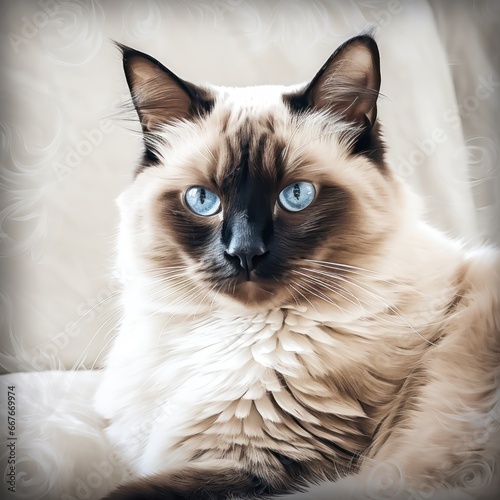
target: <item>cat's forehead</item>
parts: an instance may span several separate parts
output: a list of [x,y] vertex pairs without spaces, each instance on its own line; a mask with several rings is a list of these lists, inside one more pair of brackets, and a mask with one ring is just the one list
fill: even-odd
[[231,108],[235,110],[243,109],[250,113],[253,110],[257,112],[276,108],[283,105],[283,95],[298,89],[300,85],[291,86],[273,85],[258,85],[260,86],[233,87],[213,86],[212,90],[215,95],[218,106],[225,108]]
[[207,117],[206,125],[219,132],[221,139],[229,139],[229,142],[239,141],[243,143],[243,149],[247,148],[259,136],[272,134],[277,141],[286,136],[294,119],[283,99],[288,89],[283,86],[265,85],[267,86],[237,87],[214,87],[212,91],[215,98],[215,103],[211,116]]
[[196,121],[186,121],[165,128],[165,136],[172,146],[161,150],[164,160],[164,175],[176,183],[180,188],[197,183],[205,186],[228,184],[234,178],[242,179],[242,169],[252,177],[259,177],[264,185],[274,186],[284,180],[310,179],[326,173],[331,174],[331,169],[324,162],[325,157],[331,162],[342,157],[345,149],[340,142],[346,126],[332,116],[310,113],[306,117],[297,115],[289,108],[284,97],[301,86],[266,85],[249,87],[210,87],[215,99],[213,108],[209,114]]

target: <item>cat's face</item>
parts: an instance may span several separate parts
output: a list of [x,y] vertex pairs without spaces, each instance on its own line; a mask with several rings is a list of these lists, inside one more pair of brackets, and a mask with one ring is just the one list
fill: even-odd
[[376,103],[380,81],[378,54],[374,40],[365,36],[353,39],[339,48],[308,86],[238,88],[198,87],[179,79],[149,56],[124,48],[124,66],[134,103],[142,123],[146,151],[134,182],[121,199],[123,218],[122,230],[129,258],[142,262],[139,267],[154,279],[164,279],[201,302],[225,297],[250,306],[315,300],[320,295],[331,297],[339,290],[327,285],[321,273],[327,263],[356,266],[378,252],[397,224],[398,185],[385,164],[376,121]]

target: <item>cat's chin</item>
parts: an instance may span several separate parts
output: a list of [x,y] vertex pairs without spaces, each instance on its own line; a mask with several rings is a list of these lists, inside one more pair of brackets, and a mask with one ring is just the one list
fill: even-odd
[[265,280],[247,280],[241,279],[225,290],[224,295],[228,296],[234,300],[246,306],[253,306],[258,307],[264,305],[275,305],[280,294],[278,292],[276,288],[276,282],[272,282]]

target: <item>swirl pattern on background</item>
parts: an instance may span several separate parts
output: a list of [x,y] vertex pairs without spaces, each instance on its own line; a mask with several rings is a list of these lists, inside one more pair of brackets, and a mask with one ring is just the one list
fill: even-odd
[[7,157],[0,174],[2,185],[6,191],[0,214],[0,237],[2,241],[2,256],[11,256],[29,252],[35,259],[39,258],[40,242],[45,237],[48,227],[48,213],[44,201],[53,186],[54,178],[50,160],[54,158],[61,146],[63,123],[62,114],[57,101],[42,83],[37,84],[25,81],[17,89],[18,104],[21,109],[36,109],[41,115],[50,116],[51,120],[45,123],[43,128],[35,122],[27,122],[10,125],[5,123],[1,125],[2,134],[6,142],[11,142],[11,149],[3,154]]
[[153,0],[148,0],[139,4],[133,1],[124,6],[123,17],[123,25],[124,33],[131,37],[136,39],[141,38],[149,38],[155,35],[160,28],[162,20],[162,13],[157,1]]
[[104,23],[105,17],[103,9],[99,3],[95,0],[86,1],[82,0],[73,0],[60,3],[57,11],[48,21],[40,33],[40,39],[46,54],[53,62],[65,66],[79,66],[85,64],[96,56],[101,49],[104,41]]
[[379,500],[398,498],[404,490],[404,477],[400,468],[395,464],[385,462],[381,462],[370,466],[369,473],[364,480],[365,493],[368,498]]

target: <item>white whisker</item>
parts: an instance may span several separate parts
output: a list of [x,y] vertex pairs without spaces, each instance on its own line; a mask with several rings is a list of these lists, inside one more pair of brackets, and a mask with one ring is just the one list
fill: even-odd
[[[170,314],[160,331],[158,336],[157,345],[159,345],[160,340],[166,327],[175,316],[184,310],[185,307],[190,304],[200,296],[205,290],[198,290],[193,296],[193,288],[189,287],[189,290],[183,294],[175,300],[169,306],[179,306],[176,312]],[[191,296],[191,299],[186,301],[185,298]]]
[[[359,301],[359,299],[346,289],[337,284],[331,283],[326,283],[322,280],[318,278],[299,271],[294,270],[293,272],[301,275],[313,281],[318,284],[322,287],[334,293],[339,295],[347,301],[351,303],[352,305],[357,306],[363,309],[362,305]],[[349,292],[352,297],[356,299],[358,303],[357,304],[348,298],[340,292],[338,288],[345,290],[343,291]],[[310,271],[314,272],[314,270],[304,268],[300,268],[305,271]]]
[[68,327],[64,330],[56,335],[50,340],[40,344],[41,346],[52,343],[56,339],[70,331],[84,319],[89,314],[105,302],[115,297],[120,294],[121,290],[116,290],[108,296],[94,305],[94,306],[87,311]]
[[307,292],[316,297],[338,308],[341,312],[346,313],[347,311],[340,306],[340,305],[336,303],[329,297],[325,294],[319,291],[314,291],[310,289],[309,288],[309,287],[300,282],[296,282],[295,285],[303,289]]
[[[83,363],[90,347],[93,342],[97,337],[101,331],[104,327],[106,325],[115,318],[119,315],[122,315],[122,311],[120,310],[112,314],[99,328],[87,344],[87,346],[81,354],[77,361],[76,361],[71,369],[74,370]],[[116,328],[116,325],[112,328]],[[119,322],[117,320],[117,325]]]
[[285,289],[287,290],[290,295],[294,300],[297,306],[300,307],[301,304],[300,303],[295,295],[289,288],[287,285],[284,285]]
[[312,302],[299,290],[296,290],[298,289],[294,287],[299,285],[299,284],[295,282],[291,282],[290,285],[293,289],[309,303],[313,309],[317,312],[317,310]]
[[310,259],[303,259],[304,261],[313,263],[320,266],[332,268],[336,268],[338,270],[342,270],[350,273],[373,278],[378,279],[385,281],[391,284],[400,284],[407,287],[411,285],[400,280],[392,276],[387,275],[370,269],[344,264],[333,262],[322,261]]
[[399,312],[395,307],[388,304],[376,294],[370,291],[358,284],[351,282],[347,279],[343,278],[337,275],[335,279],[339,279],[356,287],[368,294],[378,301],[394,314],[400,318],[410,329],[426,342],[431,345],[435,345],[434,343],[426,338],[403,316]]

